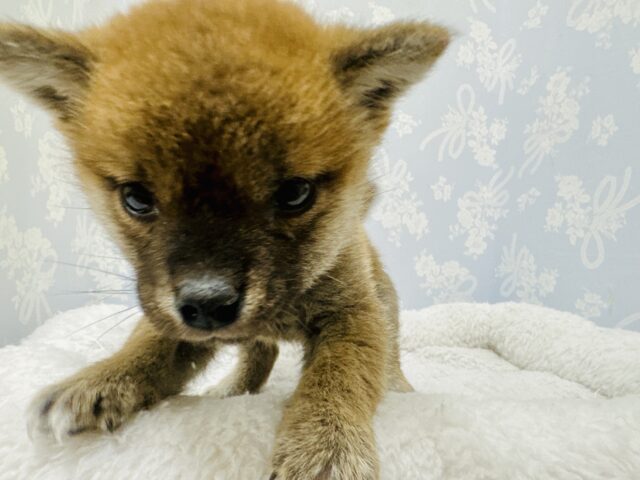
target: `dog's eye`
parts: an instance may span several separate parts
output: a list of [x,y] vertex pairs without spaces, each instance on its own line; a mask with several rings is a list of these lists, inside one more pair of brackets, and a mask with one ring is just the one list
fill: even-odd
[[138,217],[146,217],[156,213],[155,205],[155,201],[152,193],[140,183],[129,183],[121,186],[121,195],[124,207],[132,215]]
[[300,178],[293,178],[283,182],[275,195],[275,201],[278,208],[284,213],[291,215],[299,215],[309,210],[313,205],[315,201],[316,193],[315,185],[307,180]]

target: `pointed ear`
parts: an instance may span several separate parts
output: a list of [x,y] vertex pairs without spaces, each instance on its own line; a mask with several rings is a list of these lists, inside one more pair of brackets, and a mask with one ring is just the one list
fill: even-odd
[[450,33],[445,28],[427,23],[396,23],[370,30],[344,32],[346,37],[339,42],[344,44],[338,47],[333,59],[335,72],[341,84],[354,101],[374,114],[389,110],[395,100],[411,86],[420,80],[446,48],[450,40]]
[[54,113],[63,121],[71,119],[88,86],[94,59],[89,50],[73,35],[61,32],[40,30],[24,26],[8,24],[0,24],[0,78],[21,92],[26,94]]

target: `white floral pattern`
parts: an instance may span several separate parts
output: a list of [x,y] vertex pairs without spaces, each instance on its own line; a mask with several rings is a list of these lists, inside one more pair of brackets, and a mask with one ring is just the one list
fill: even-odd
[[590,139],[595,141],[598,146],[606,147],[610,139],[618,129],[613,115],[609,114],[604,117],[598,116],[592,123]]
[[492,0],[469,0],[472,10],[476,13],[478,13],[479,8],[479,4],[480,5],[492,12],[496,12],[496,8]]
[[21,7],[23,17],[29,22],[39,26],[43,26],[54,25],[59,26],[61,23],[60,17],[56,15],[55,4],[54,0],[27,0],[26,4]]
[[477,287],[477,280],[470,272],[467,268],[463,267],[456,261],[447,261],[440,266],[432,256],[423,251],[415,260],[416,270],[417,275],[424,280],[420,285],[432,299],[437,303],[444,303],[460,301],[469,301],[473,298],[473,294]]
[[409,173],[407,163],[401,159],[393,163],[385,149],[380,149],[374,159],[373,166],[373,174],[378,183],[380,192],[378,203],[373,211],[372,218],[381,223],[384,228],[389,231],[389,240],[397,246],[401,246],[401,234],[405,230],[418,241],[429,232],[429,223],[424,213],[419,210],[424,203],[418,199],[416,193],[410,191],[410,185],[413,181],[413,176]]
[[541,192],[535,188],[533,186],[529,191],[519,196],[517,200],[518,210],[519,212],[523,212],[529,207],[534,205],[541,196]]
[[[418,308],[442,301],[527,301],[576,312],[600,325],[640,330],[640,292],[638,245],[640,230],[640,140],[637,109],[640,92],[640,0],[523,0],[519,1],[471,0],[454,5],[451,1],[331,0],[294,0],[326,24],[341,20],[351,25],[379,26],[395,20],[432,20],[453,27],[455,40],[425,81],[413,88],[394,111],[383,146],[376,152],[370,175],[380,186],[367,226],[398,289],[404,308]],[[0,342],[17,341],[52,313],[99,301],[135,302],[129,269],[78,193],[67,150],[45,112],[22,97],[0,89],[0,305]],[[144,0],[8,0],[0,3],[0,16],[37,25],[77,29]]]
[[557,203],[547,211],[545,230],[559,232],[563,226],[572,246],[581,241],[580,255],[584,266],[589,269],[595,269],[602,265],[605,259],[605,239],[616,240],[616,233],[626,224],[626,215],[628,211],[640,204],[640,195],[627,200],[623,200],[630,186],[632,170],[629,166],[625,171],[622,183],[618,189],[618,178],[611,176],[605,177],[599,184],[592,197],[585,192],[582,180],[575,176],[563,176],[557,177]]
[[546,268],[539,273],[535,258],[526,246],[517,247],[517,235],[514,234],[509,247],[503,247],[501,261],[496,270],[496,277],[503,279],[500,289],[500,294],[506,298],[510,298],[515,294],[517,299],[528,303],[541,304],[541,299],[552,293],[555,289],[559,272]]
[[536,4],[528,11],[527,18],[523,24],[523,28],[530,29],[537,29],[541,28],[542,24],[542,20],[547,14],[549,10],[549,6],[544,4],[538,0],[536,0]]
[[398,112],[395,116],[391,126],[391,128],[395,130],[399,138],[412,134],[416,128],[422,124],[422,121],[417,119],[410,115],[402,111],[398,111]]
[[458,51],[457,64],[468,68],[475,63],[476,71],[481,82],[488,92],[493,92],[497,87],[498,93],[498,103],[503,104],[507,90],[513,90],[515,74],[522,61],[522,56],[516,52],[516,41],[512,38],[499,46],[493,38],[491,30],[486,23],[472,19],[470,19],[470,41],[462,44]]
[[432,191],[434,199],[437,201],[445,202],[445,203],[450,201],[453,193],[454,185],[448,183],[448,180],[444,177],[440,176],[437,183],[431,186]]
[[603,312],[608,306],[607,302],[605,302],[599,294],[588,291],[586,291],[582,297],[576,300],[575,307],[578,312],[584,317],[588,319],[595,319],[601,316]]
[[25,101],[22,99],[14,105],[11,109],[14,119],[14,125],[15,131],[24,135],[27,139],[31,137],[32,133],[34,118],[33,114],[28,109]]
[[46,295],[52,286],[56,267],[57,256],[49,240],[43,237],[42,232],[36,228],[30,228],[25,231],[19,230],[14,217],[8,215],[5,209],[0,210],[0,267],[8,279],[15,281],[15,293],[11,299],[16,311],[18,321],[24,324],[38,324],[52,313]]
[[536,66],[532,66],[528,75],[528,76],[522,79],[517,89],[517,93],[521,95],[527,95],[535,84],[536,84],[540,76],[539,73],[539,68]]
[[487,116],[483,107],[476,104],[476,94],[470,85],[464,84],[457,91],[457,109],[449,106],[448,111],[442,118],[442,127],[429,134],[423,141],[420,148],[424,150],[434,139],[441,138],[441,142],[438,151],[438,161],[442,162],[446,151],[451,158],[456,159],[460,157],[468,144],[478,165],[497,169],[495,147],[505,139],[507,131],[507,121],[503,119],[495,119],[489,125]]
[[340,7],[330,11],[325,14],[324,19],[327,23],[343,22],[346,23],[352,22],[357,18],[353,10],[347,7]]
[[70,206],[74,195],[77,191],[75,178],[72,171],[70,155],[68,150],[61,137],[52,131],[48,131],[39,141],[39,156],[37,173],[32,179],[32,196],[44,191],[48,193],[47,207],[48,213],[47,219],[56,225],[63,220],[67,210]]
[[450,228],[450,238],[454,239],[459,236],[466,235],[465,248],[464,254],[476,259],[487,250],[487,239],[494,239],[498,220],[506,217],[509,211],[505,207],[509,199],[509,194],[506,188],[514,173],[512,168],[505,177],[502,171],[497,172],[491,179],[488,184],[477,183],[477,190],[468,192],[458,200],[458,212],[457,217],[458,223]]
[[85,4],[86,5],[92,0],[66,0],[67,2],[72,4],[72,12],[71,23],[72,27],[78,26],[82,21],[84,17]]
[[524,144],[524,151],[526,159],[519,172],[521,178],[528,169],[530,174],[535,173],[544,159],[549,156],[557,153],[557,146],[567,142],[579,127],[580,99],[589,92],[589,77],[572,87],[572,82],[568,69],[559,69],[549,79],[546,86],[546,95],[540,98],[537,112],[539,116],[535,121],[525,127],[525,133],[527,137]]
[[373,2],[369,2],[368,4],[372,11],[373,16],[372,20],[372,24],[377,25],[381,25],[394,20],[395,19],[395,15],[392,10],[386,7],[377,4]]
[[611,34],[616,21],[634,26],[640,25],[640,8],[636,0],[572,0],[567,17],[567,25],[579,31],[584,31],[596,35],[596,45],[603,48],[607,49],[612,46]]

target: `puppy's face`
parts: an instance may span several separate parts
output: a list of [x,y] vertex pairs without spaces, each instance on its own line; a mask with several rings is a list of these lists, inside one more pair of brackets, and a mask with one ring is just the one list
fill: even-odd
[[[76,148],[81,176],[94,203],[114,232],[137,272],[140,302],[151,319],[169,334],[193,340],[213,336],[234,338],[266,332],[281,308],[313,285],[314,281],[331,267],[361,220],[371,193],[365,175],[369,146],[351,120],[352,116],[339,97],[326,100],[332,107],[312,111],[302,98],[292,98],[290,85],[283,85],[280,76],[261,75],[268,85],[225,85],[221,79],[214,85],[194,87],[186,83],[175,98],[163,96],[159,107],[145,99],[122,118],[106,104],[86,107],[84,123],[93,125]],[[206,94],[191,95],[194,88],[209,90]],[[113,126],[99,127],[106,117]]]
[[[9,26],[0,27],[0,73],[54,112],[75,153],[77,169],[89,198],[137,270],[139,299],[150,319],[167,335],[195,341],[216,337],[231,339],[273,334],[274,319],[291,301],[312,287],[350,244],[372,197],[372,189],[366,179],[367,159],[387,124],[392,101],[421,76],[445,48],[449,37],[444,29],[426,24],[403,24],[370,31],[321,28],[294,6],[263,0],[206,3],[192,0],[178,0],[144,5],[104,27],[73,36]],[[253,3],[257,13],[252,15],[243,3]]]

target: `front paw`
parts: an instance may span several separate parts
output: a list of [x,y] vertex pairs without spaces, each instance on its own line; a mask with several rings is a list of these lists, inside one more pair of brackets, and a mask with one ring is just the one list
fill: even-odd
[[374,436],[370,426],[360,426],[344,422],[339,422],[334,418],[327,417],[326,419],[303,420],[291,423],[282,430],[277,439],[272,463],[274,468],[271,480],[377,480],[379,473],[378,462]]
[[59,384],[48,387],[39,393],[32,402],[27,413],[28,417],[28,430],[32,438],[38,435],[53,436],[59,443],[71,436],[87,431],[95,430],[112,432],[125,422],[131,415],[143,407],[148,400],[139,387],[130,377],[90,371],[84,374],[80,374]]

